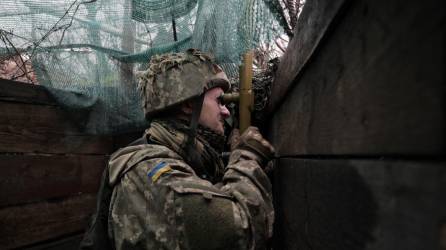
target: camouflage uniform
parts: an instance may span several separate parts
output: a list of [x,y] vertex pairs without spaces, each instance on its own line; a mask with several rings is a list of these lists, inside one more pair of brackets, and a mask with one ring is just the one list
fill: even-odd
[[[274,214],[272,204],[271,185],[260,164],[264,164],[258,154],[240,147],[232,151],[228,165],[220,182],[214,184],[197,176],[194,166],[189,166],[183,159],[181,146],[186,136],[178,131],[173,131],[154,121],[147,131],[147,137],[161,144],[146,144],[127,147],[120,150],[112,156],[109,166],[109,182],[114,187],[109,214],[109,236],[114,240],[115,249],[266,249],[266,241],[271,237]],[[197,140],[197,150],[206,150],[201,141]]]
[[[272,236],[272,226],[274,218],[271,185],[263,169],[268,159],[268,153],[272,153],[272,148],[261,136],[255,128],[250,128],[236,142],[232,148],[228,165],[224,166],[218,153],[201,134],[191,136],[187,126],[177,122],[169,122],[160,120],[151,122],[150,128],[146,130],[144,138],[149,142],[131,146],[118,150],[110,159],[108,171],[104,175],[98,202],[98,211],[83,241],[83,249],[114,248],[119,250],[132,249],[266,249],[268,239]],[[145,116],[151,118],[154,114],[178,103],[202,95],[207,90],[217,86],[226,91],[229,87],[229,82],[223,71],[205,54],[197,50],[189,50],[184,53],[175,53],[153,57],[147,70],[139,74],[139,87],[141,91]],[[105,240],[102,231],[107,231],[111,244]],[[190,155],[198,156],[192,162]]]

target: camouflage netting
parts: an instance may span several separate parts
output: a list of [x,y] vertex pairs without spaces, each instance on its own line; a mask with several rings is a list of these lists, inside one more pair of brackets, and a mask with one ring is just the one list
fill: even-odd
[[69,110],[72,118],[89,133],[102,134],[134,131],[146,126],[136,86],[135,71],[144,68],[152,55],[170,51],[182,51],[192,47],[213,53],[229,76],[236,77],[242,54],[249,49],[254,48],[262,42],[268,42],[284,32],[277,12],[279,1],[263,0],[94,0],[87,1],[46,0],[2,0],[0,15],[0,61],[20,55],[20,60],[25,62],[27,70],[33,69],[30,81],[46,86],[63,107]]

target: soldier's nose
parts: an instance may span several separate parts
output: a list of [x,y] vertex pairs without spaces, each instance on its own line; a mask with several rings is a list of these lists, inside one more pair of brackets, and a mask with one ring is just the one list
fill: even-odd
[[221,109],[221,114],[224,119],[228,118],[230,116],[230,112],[226,107],[224,104]]

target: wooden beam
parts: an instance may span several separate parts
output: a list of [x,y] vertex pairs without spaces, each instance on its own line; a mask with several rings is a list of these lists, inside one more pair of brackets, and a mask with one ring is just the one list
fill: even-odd
[[115,134],[113,135],[114,149],[116,150],[118,149],[126,146],[138,139],[139,139],[143,136],[144,132],[144,130],[142,130],[138,132],[131,132],[127,133]]
[[113,139],[109,136],[94,136],[85,134],[70,121],[66,113],[56,106],[39,105],[7,102],[0,101],[0,108],[2,111],[0,114],[0,133],[2,140],[0,144],[0,152],[41,153],[74,153],[97,154],[107,154],[113,152]]
[[[352,3],[344,17],[339,20],[323,44],[319,45],[318,51],[307,64],[283,103],[272,118],[272,127],[270,137],[279,154],[283,156],[312,155],[409,155],[442,156],[446,151],[446,119],[445,112],[446,94],[445,59],[445,26],[444,1],[428,0],[421,4],[411,1],[406,3],[362,0]],[[290,44],[289,53],[295,50],[299,51],[305,48],[298,44]],[[311,19],[300,21],[311,23]]]
[[17,248],[35,243],[57,238],[79,232],[85,229],[88,220],[95,207],[96,200],[94,195],[88,194],[78,196],[45,202],[29,204],[20,206],[0,208],[0,245],[6,249]]
[[305,67],[315,53],[320,44],[327,35],[330,27],[332,27],[337,17],[342,14],[341,10],[351,1],[347,0],[336,0],[328,1],[314,0],[306,2],[303,9],[297,25],[293,31],[294,35],[287,48],[282,58],[273,83],[271,93],[271,98],[268,106],[266,112],[272,114],[282,103],[288,93],[295,86],[295,81],[303,71]]
[[0,155],[0,171],[3,173],[0,176],[0,207],[30,203],[49,199],[53,199],[86,193],[93,193],[97,192],[102,173],[107,164],[107,157],[99,155],[98,156],[80,155]]
[[387,160],[383,159],[357,160],[342,160],[330,159],[318,160],[285,158],[278,161],[274,180],[276,217],[275,238],[277,238],[274,249],[378,249],[382,250],[399,249],[437,249],[439,245],[441,228],[446,226],[446,202],[444,198],[446,191],[446,173],[445,162]]
[[27,250],[78,250],[84,235],[84,233],[79,233],[81,234],[76,234],[72,236],[67,236],[60,239],[57,239],[41,243],[34,244],[31,246],[24,246],[23,248]]
[[30,84],[3,79],[0,79],[0,101],[6,101],[17,102],[38,104],[47,105],[56,105],[56,103],[48,94],[44,87],[38,85],[34,85]]

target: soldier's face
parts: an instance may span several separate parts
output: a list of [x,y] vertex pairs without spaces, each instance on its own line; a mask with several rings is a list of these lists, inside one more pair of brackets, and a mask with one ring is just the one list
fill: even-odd
[[219,134],[224,134],[224,120],[230,116],[229,110],[220,102],[218,97],[224,92],[222,88],[216,86],[215,88],[208,90],[205,94],[202,108],[199,119],[199,123],[204,126],[210,129]]

